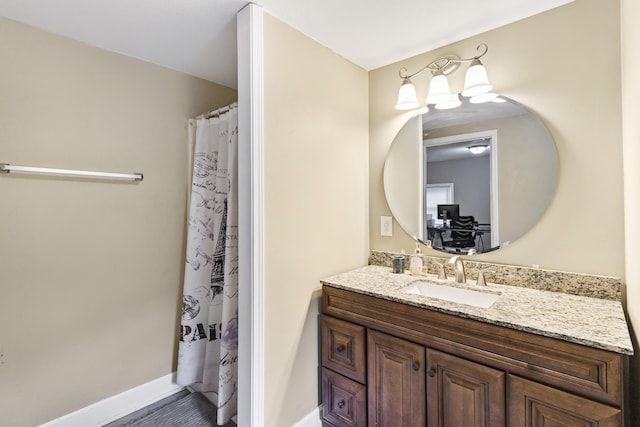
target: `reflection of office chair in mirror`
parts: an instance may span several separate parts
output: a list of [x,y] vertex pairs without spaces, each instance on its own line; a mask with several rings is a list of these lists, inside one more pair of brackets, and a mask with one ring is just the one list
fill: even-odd
[[475,230],[476,224],[473,216],[459,216],[452,219],[450,225],[451,230],[450,235],[450,240],[443,241],[443,247],[460,248],[476,247],[476,235]]

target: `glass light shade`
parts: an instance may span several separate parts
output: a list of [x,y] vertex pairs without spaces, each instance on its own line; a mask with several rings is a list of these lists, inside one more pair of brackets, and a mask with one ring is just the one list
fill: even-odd
[[491,91],[493,87],[489,82],[486,70],[479,60],[476,59],[471,62],[471,65],[468,69],[465,76],[465,86],[462,95],[466,97],[472,97],[486,93]]
[[441,73],[436,73],[432,78],[429,85],[429,89],[426,101],[427,104],[437,104],[448,101],[451,97],[448,80],[446,76]]
[[395,107],[398,110],[409,110],[415,108],[419,106],[417,99],[416,89],[412,83],[408,78],[405,78],[399,90],[398,96],[397,103]]
[[484,152],[488,147],[487,145],[474,145],[476,146],[472,146],[468,147],[469,151],[474,154],[480,154]]
[[459,94],[455,93],[457,94],[450,94],[448,98],[445,100],[440,102],[435,105],[435,108],[441,110],[448,109],[452,109],[457,107],[461,105],[461,100],[460,102]]
[[488,102],[493,100],[497,98],[498,94],[492,92],[488,92],[483,94],[474,96],[469,99],[469,102],[475,104]]

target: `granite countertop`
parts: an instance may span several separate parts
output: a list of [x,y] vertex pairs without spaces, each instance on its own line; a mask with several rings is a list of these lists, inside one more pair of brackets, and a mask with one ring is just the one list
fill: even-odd
[[448,286],[460,286],[473,290],[500,294],[498,300],[490,307],[486,309],[413,294],[403,293],[401,289],[416,281],[425,280],[438,282],[434,275],[416,276],[408,274],[394,274],[389,267],[370,265],[322,280],[322,284],[333,287],[440,312],[549,337],[623,354],[633,355],[633,348],[621,302],[616,301],[513,286],[495,284],[488,282],[486,286],[478,287],[473,280],[468,280],[466,285],[456,285],[453,279],[449,279]]

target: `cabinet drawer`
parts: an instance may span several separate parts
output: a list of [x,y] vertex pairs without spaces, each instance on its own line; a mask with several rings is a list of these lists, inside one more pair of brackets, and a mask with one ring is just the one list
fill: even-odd
[[617,427],[622,427],[622,415],[619,409],[606,405],[511,375],[509,375],[509,403],[508,407],[509,425],[514,426],[573,426],[580,427],[584,426]]
[[366,383],[365,334],[365,327],[337,319],[327,316],[322,316],[322,365],[347,377],[362,384]]
[[342,376],[326,368],[322,368],[322,380],[323,400],[322,413],[323,421],[337,427],[347,426],[360,427],[364,427],[367,425],[366,416],[367,409],[366,398],[366,389],[363,385]]

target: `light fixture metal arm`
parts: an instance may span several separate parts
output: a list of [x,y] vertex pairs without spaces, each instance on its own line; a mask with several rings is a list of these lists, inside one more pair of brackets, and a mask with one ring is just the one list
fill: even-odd
[[399,71],[399,77],[402,79],[409,79],[420,74],[426,70],[430,70],[434,74],[438,72],[447,75],[453,72],[463,63],[475,61],[484,56],[488,51],[488,46],[484,43],[480,43],[476,49],[479,53],[479,54],[471,58],[460,58],[454,55],[448,55],[435,60],[424,66],[424,67],[412,74],[407,74],[408,71],[406,67],[402,67]]
[[457,69],[459,65],[459,58],[454,55],[447,55],[447,56],[437,59],[429,63],[419,70],[411,74],[407,74],[408,71],[406,67],[402,67],[399,71],[400,78],[405,79],[410,79],[420,74],[426,70],[432,71],[432,75],[437,72],[441,72],[446,75],[449,74]]
[[484,56],[488,51],[488,45],[484,43],[482,43],[477,46],[476,51],[480,52],[482,48],[482,52],[478,55],[477,55],[472,58],[465,59],[461,59],[458,61],[463,62],[470,62],[474,60],[476,60]]

